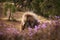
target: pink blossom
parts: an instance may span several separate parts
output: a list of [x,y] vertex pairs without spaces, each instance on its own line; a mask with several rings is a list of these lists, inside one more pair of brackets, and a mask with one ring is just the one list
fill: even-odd
[[46,24],[41,24],[43,25],[40,27],[45,28],[47,27]]

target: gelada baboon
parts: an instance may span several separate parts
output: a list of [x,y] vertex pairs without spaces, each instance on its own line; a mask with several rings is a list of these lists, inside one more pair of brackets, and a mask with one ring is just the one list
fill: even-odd
[[33,28],[34,28],[34,27],[39,25],[39,22],[37,18],[37,15],[32,12],[25,12],[23,16],[22,17],[22,28],[23,30],[28,27]]

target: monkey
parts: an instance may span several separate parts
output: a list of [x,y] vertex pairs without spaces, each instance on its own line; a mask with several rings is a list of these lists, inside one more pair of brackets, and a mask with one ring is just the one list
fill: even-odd
[[24,30],[26,28],[31,27],[29,28],[34,28],[34,27],[39,25],[40,24],[38,18],[37,20],[37,15],[35,13],[31,12],[25,12],[22,18],[22,25],[23,23],[22,30]]

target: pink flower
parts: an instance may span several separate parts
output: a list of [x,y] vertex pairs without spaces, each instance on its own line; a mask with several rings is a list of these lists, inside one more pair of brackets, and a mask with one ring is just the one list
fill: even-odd
[[43,25],[40,27],[45,28],[47,27],[46,24],[41,24]]
[[3,35],[3,32],[0,32],[0,35]]
[[34,31],[37,32],[38,28],[39,27],[35,26]]
[[32,28],[28,27],[28,30],[31,31],[32,31]]

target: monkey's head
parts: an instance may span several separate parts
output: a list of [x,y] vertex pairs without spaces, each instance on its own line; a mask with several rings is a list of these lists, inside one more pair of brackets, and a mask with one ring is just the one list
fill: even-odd
[[25,12],[22,17],[22,25],[23,27],[26,22],[27,21],[28,21],[32,24],[34,23],[32,22],[36,22],[34,20],[38,21],[38,18],[36,14],[32,12]]
[[28,19],[32,20],[33,19],[38,20],[37,14],[36,14],[33,12],[25,12],[22,17],[22,18],[21,22],[22,20],[22,25],[24,25],[25,21]]

